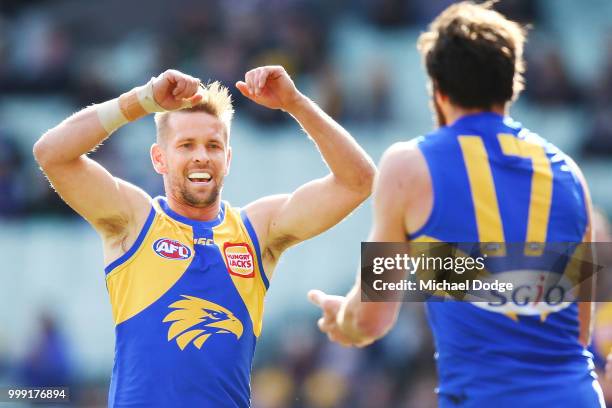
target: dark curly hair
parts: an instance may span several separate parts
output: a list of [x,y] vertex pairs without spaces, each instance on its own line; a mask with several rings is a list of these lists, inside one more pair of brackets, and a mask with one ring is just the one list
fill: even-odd
[[492,9],[492,1],[481,4],[465,1],[450,6],[431,23],[428,31],[421,34],[418,41],[417,47],[423,57],[425,66],[434,88],[450,98],[451,103],[464,108],[477,108],[486,109],[515,100],[524,87],[523,73],[525,69],[523,49],[526,38],[526,29],[520,25]]

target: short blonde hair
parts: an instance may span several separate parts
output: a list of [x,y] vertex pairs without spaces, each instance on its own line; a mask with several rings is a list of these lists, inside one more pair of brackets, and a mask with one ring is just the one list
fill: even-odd
[[[220,120],[225,126],[227,139],[229,140],[230,131],[234,110],[231,95],[227,87],[223,86],[218,80],[205,85],[201,84],[202,90],[199,91],[204,95],[202,101],[193,107],[180,110],[180,112],[202,112],[210,114]],[[164,140],[168,119],[171,114],[178,111],[170,111],[155,114],[155,121],[157,132],[157,139],[158,143]]]

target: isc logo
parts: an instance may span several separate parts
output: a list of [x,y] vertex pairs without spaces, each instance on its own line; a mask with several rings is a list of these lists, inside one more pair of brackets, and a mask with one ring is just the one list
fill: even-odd
[[165,238],[161,238],[154,242],[153,249],[157,255],[167,259],[188,259],[191,255],[191,249],[178,241]]

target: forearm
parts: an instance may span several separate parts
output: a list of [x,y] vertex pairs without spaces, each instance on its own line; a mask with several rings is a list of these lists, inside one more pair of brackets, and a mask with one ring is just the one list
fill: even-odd
[[92,150],[108,137],[108,134],[99,121],[94,105],[86,108],[69,117],[58,125],[48,131],[38,140],[34,146],[34,154],[37,160],[43,167],[54,164],[59,164],[72,161],[87,153]]
[[375,173],[375,167],[371,159],[347,131],[330,117],[315,103],[305,96],[301,95],[288,111],[297,121],[316,144],[329,168],[338,181],[350,189],[370,193],[372,181]]
[[61,122],[60,124],[46,132],[36,143],[34,147],[34,153],[37,160],[43,166],[70,162],[93,150],[101,143],[116,129],[131,121],[136,120],[148,113],[142,108],[134,108],[134,98],[138,87],[115,99],[85,108]]
[[383,337],[392,328],[395,323],[399,309],[399,303],[395,302],[362,302],[361,297],[360,281],[359,279],[346,296],[346,298],[337,315],[337,323],[343,333],[357,346],[366,346]]
[[358,345],[365,344],[369,344],[375,339],[370,339],[368,335],[364,331],[362,325],[359,321],[361,303],[359,297],[359,288],[356,283],[346,296],[345,300],[340,308],[337,317],[337,324],[340,329],[347,337],[351,339],[353,343]]

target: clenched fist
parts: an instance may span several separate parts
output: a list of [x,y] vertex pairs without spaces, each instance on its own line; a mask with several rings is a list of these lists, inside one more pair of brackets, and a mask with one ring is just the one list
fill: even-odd
[[281,109],[290,113],[292,109],[304,96],[298,91],[289,75],[282,66],[263,66],[248,71],[245,75],[245,80],[237,82],[236,86],[243,95],[248,98],[261,105],[271,109]]
[[155,101],[163,108],[167,110],[175,110],[195,105],[201,101],[203,96],[201,93],[197,93],[200,87],[200,80],[191,76],[175,70],[168,70],[157,77],[153,79],[153,92]]

